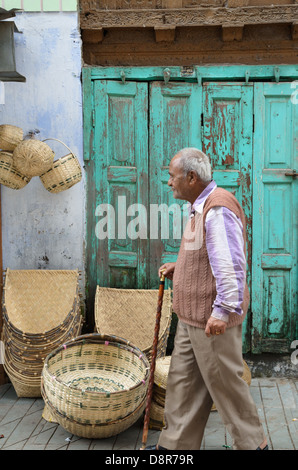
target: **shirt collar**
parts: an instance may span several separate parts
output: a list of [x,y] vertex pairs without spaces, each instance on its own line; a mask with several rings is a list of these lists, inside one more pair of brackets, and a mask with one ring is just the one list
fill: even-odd
[[217,185],[214,180],[211,180],[211,181],[208,185],[197,198],[191,206],[190,202],[188,208],[190,213],[188,214],[193,215],[195,211],[201,214],[203,211],[204,204],[207,198],[217,187]]

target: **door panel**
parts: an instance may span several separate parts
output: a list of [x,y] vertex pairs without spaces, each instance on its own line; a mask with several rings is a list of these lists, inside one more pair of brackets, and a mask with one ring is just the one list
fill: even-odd
[[[251,225],[252,213],[251,198],[252,164],[253,106],[253,86],[249,84],[220,83],[221,84],[208,83],[203,85],[203,150],[209,157],[212,163],[213,177],[218,185],[233,193],[240,203],[244,210],[247,224],[247,282],[251,293]],[[248,351],[250,347],[249,313],[243,324],[243,339],[244,343],[243,350]]]
[[[169,177],[168,171],[170,161],[177,152],[185,147],[196,147],[201,148],[201,128],[200,121],[202,105],[202,97],[201,88],[198,84],[177,82],[166,84],[162,82],[153,82],[150,87],[150,156],[149,160],[150,196],[150,209],[155,209],[155,213],[151,214],[150,221],[158,235],[153,238],[151,232],[150,241],[150,287],[156,288],[158,284],[157,271],[160,265],[166,262],[176,261],[184,226],[183,214],[186,214],[186,202],[174,199],[171,191],[167,184]],[[158,207],[164,207],[165,211],[160,211],[161,216],[157,219],[155,215]]]
[[292,102],[291,97],[292,91],[290,83],[257,83],[255,87],[255,110],[256,128],[254,140],[254,197],[253,238],[254,242],[253,259],[253,336],[252,347],[254,353],[269,352],[289,352],[291,342],[295,336],[295,316],[297,312],[296,298],[297,288],[297,205],[298,199],[296,179],[291,176],[292,170],[297,168],[297,146],[298,136],[297,107]]
[[95,150],[94,175],[93,181],[96,185],[95,232],[95,241],[93,265],[93,273],[96,272],[96,283],[101,286],[132,288],[146,287],[147,279],[147,232],[144,238],[138,238],[138,230],[147,230],[146,212],[135,204],[142,204],[145,208],[148,203],[148,89],[147,83],[139,83],[131,82],[124,84],[118,82],[97,80],[94,84],[95,116],[94,146]]

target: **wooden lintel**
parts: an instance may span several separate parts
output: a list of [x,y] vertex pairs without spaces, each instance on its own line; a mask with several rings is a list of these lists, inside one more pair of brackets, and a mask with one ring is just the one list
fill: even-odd
[[82,30],[82,39],[84,43],[94,44],[98,44],[102,42],[103,41],[104,33],[103,28],[96,28],[98,29],[94,29],[88,30],[90,29]]
[[212,26],[230,25],[239,26],[243,24],[248,25],[254,25],[294,23],[298,21],[298,3],[285,5],[266,5],[240,6],[231,8],[227,7],[206,7],[171,9],[146,9],[114,10],[110,9],[104,10],[85,10],[81,11],[80,20],[81,29],[114,28],[141,28],[146,27],[150,28],[160,26],[169,25],[173,25],[177,27]]
[[237,41],[241,41],[243,37],[243,31],[244,25],[237,26],[229,25],[223,25],[222,28],[222,38],[224,42]]
[[164,26],[157,26],[154,28],[155,34],[155,38],[156,42],[172,42],[175,40],[175,36],[176,28],[175,26],[166,25]]
[[291,29],[291,36],[293,40],[294,40],[298,39],[298,21],[293,23],[292,22]]
[[183,6],[183,0],[162,0],[162,8],[182,8]]

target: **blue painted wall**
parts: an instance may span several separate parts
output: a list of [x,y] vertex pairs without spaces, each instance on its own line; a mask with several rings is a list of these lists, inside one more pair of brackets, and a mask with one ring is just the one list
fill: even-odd
[[[26,77],[26,83],[5,82],[5,104],[0,104],[0,124],[12,124],[23,128],[25,135],[32,130],[38,129],[36,137],[41,140],[52,137],[63,141],[78,157],[83,167],[82,148],[83,137],[82,132],[81,45],[77,12],[56,12],[38,13],[19,12],[14,20],[21,34],[15,34],[17,71]],[[33,178],[27,186],[21,190],[13,190],[1,185],[3,240],[3,267],[14,269],[80,269],[84,272],[84,225],[85,217],[84,172],[82,181],[68,190],[56,195],[46,191],[38,177]],[[48,142],[56,153],[55,159],[70,152],[60,143]]]

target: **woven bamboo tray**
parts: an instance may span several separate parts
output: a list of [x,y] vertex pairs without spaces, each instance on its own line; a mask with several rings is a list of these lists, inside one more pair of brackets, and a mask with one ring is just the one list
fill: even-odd
[[73,419],[67,418],[57,411],[48,400],[44,388],[42,380],[41,389],[45,403],[45,407],[42,415],[45,420],[51,422],[55,422],[61,425],[67,431],[77,436],[90,439],[99,439],[108,438],[119,434],[133,425],[142,415],[146,405],[146,400],[145,398],[134,411],[125,417],[121,419],[102,424],[84,424],[77,422]]
[[3,296],[4,316],[16,331],[20,332],[21,336],[35,337],[35,341],[43,335],[47,335],[60,329],[62,323],[66,320],[68,315],[73,309],[74,300],[77,296],[79,273],[75,270],[71,271],[61,270],[13,270],[7,269],[5,277],[5,282],[3,292]]
[[[158,294],[158,290],[118,289],[101,287],[97,286],[95,301],[95,321],[97,332],[104,334],[113,334],[125,338],[134,344],[145,353],[151,362],[153,340],[156,318],[156,314]],[[171,289],[164,290],[164,292],[159,334],[157,349],[157,357],[161,357],[165,354],[171,321],[172,311],[172,306]]]
[[94,333],[89,335],[83,335],[72,340],[54,351],[46,358],[42,374],[45,394],[48,400],[58,413],[70,420],[83,424],[102,424],[121,419],[133,412],[145,400],[149,379],[149,362],[145,354],[138,348],[126,340],[119,337]]

